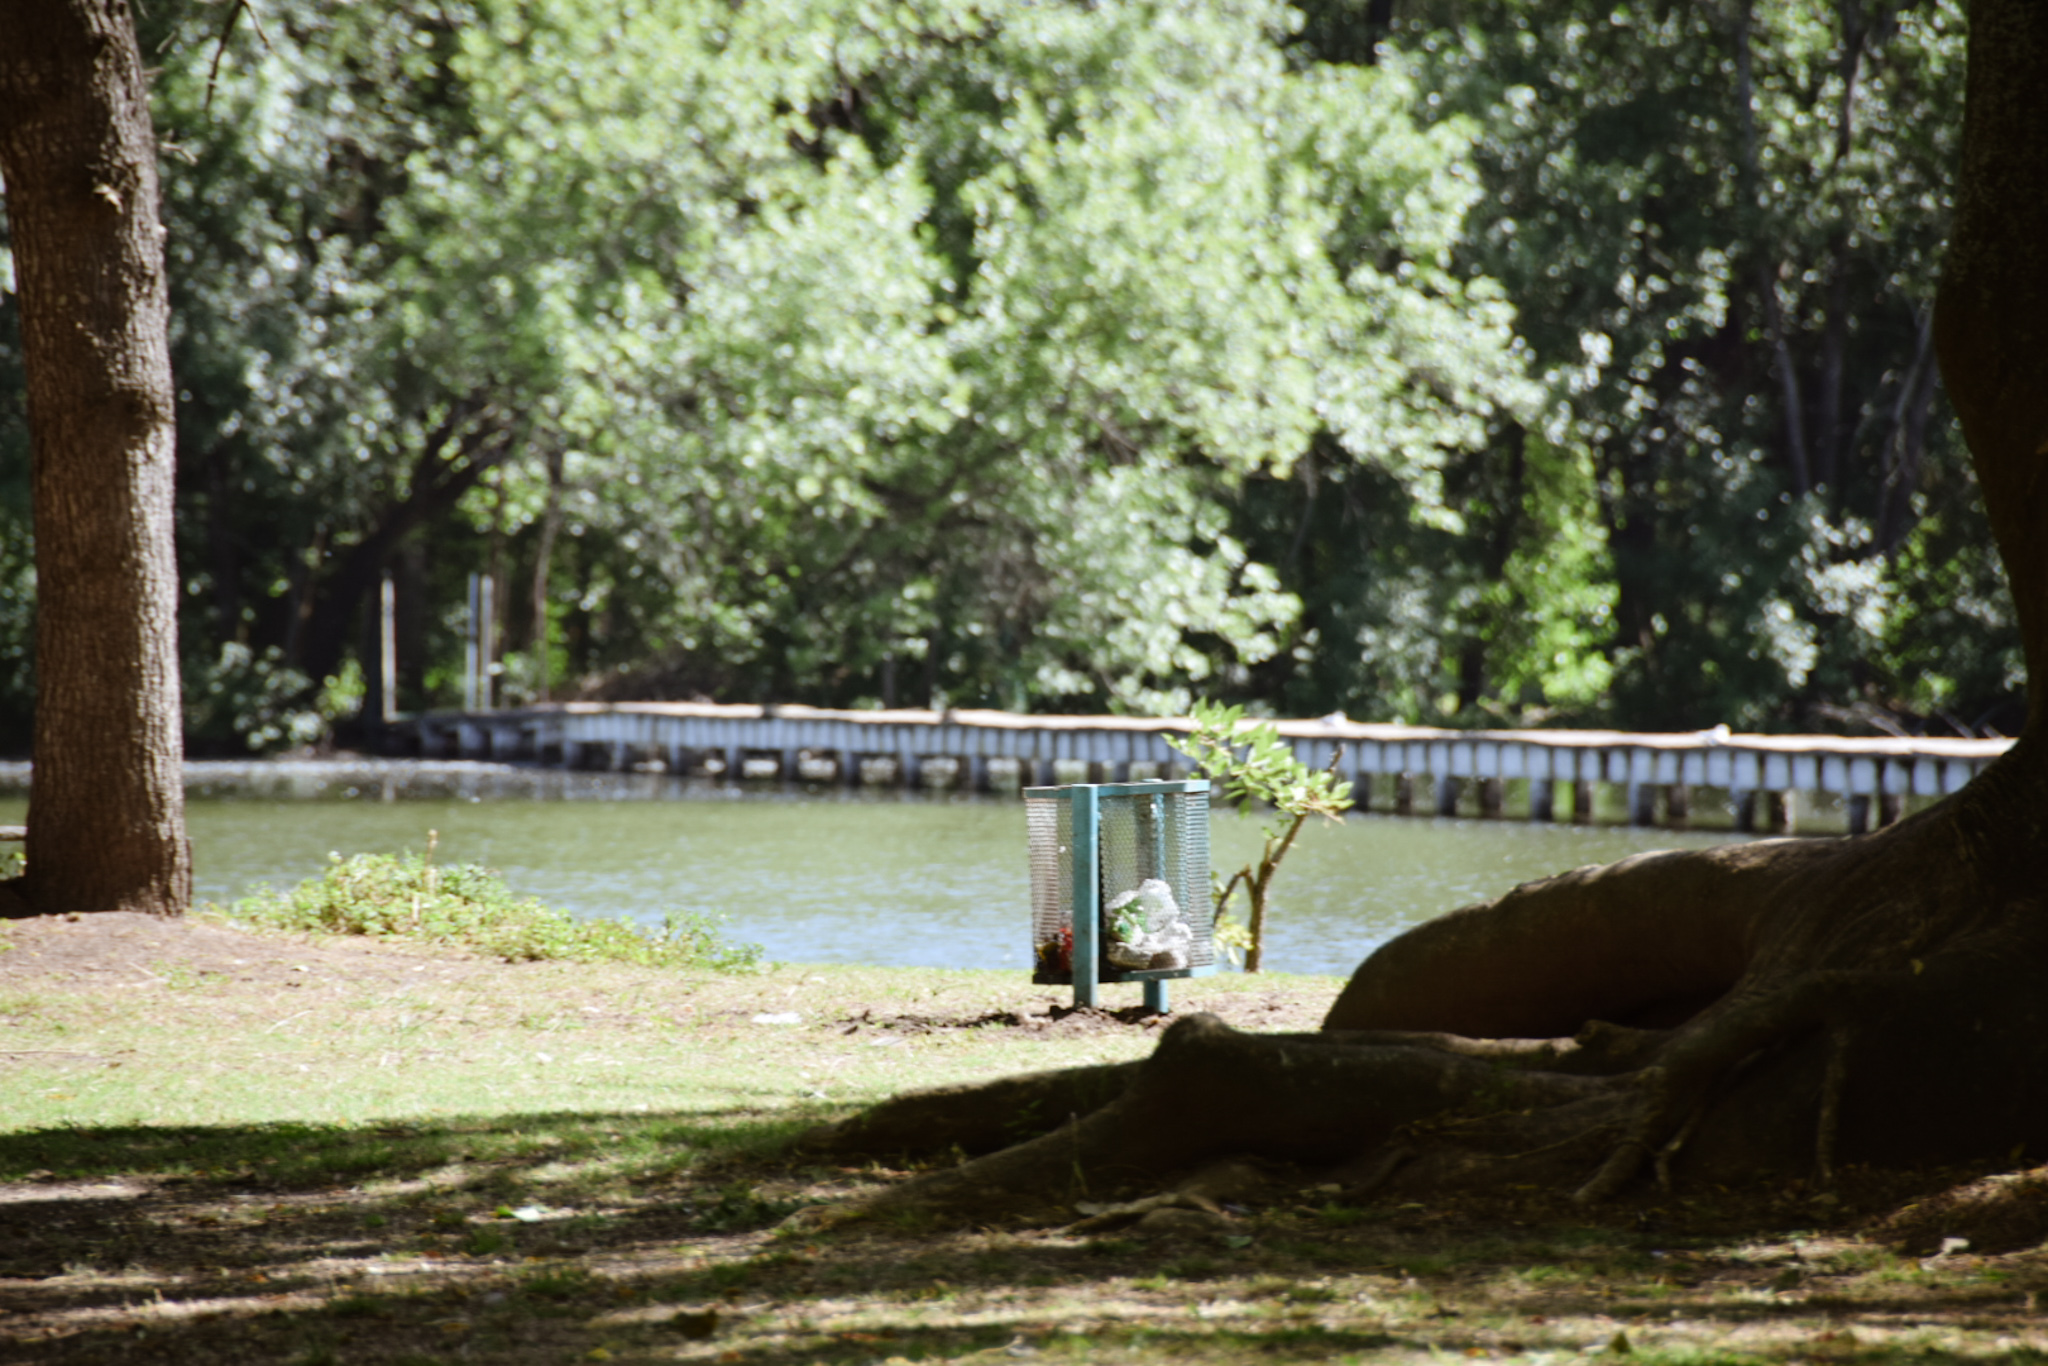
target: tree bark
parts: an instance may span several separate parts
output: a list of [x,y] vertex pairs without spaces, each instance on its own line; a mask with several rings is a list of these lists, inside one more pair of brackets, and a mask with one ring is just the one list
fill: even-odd
[[123,0],[0,0],[0,159],[15,252],[30,420],[38,602],[34,766],[22,893],[35,913],[127,909],[175,916],[190,902],[190,858],[183,820],[180,689],[176,643],[177,575],[172,531],[174,406],[155,143],[132,17]]
[[2027,730],[2039,735],[2048,717],[2048,502],[2048,134],[2048,6],[2023,0],[1975,0],[1971,7],[1965,118],[1955,214],[1936,306],[1936,345],[1945,386],[1963,427],[2016,605],[2030,682]]

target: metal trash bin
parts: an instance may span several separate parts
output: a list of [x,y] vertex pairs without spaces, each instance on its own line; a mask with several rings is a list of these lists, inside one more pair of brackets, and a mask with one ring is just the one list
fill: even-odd
[[1076,1006],[1096,1006],[1101,982],[1144,982],[1146,1006],[1160,1014],[1169,1010],[1168,980],[1216,972],[1209,850],[1209,782],[1198,779],[1028,788],[1024,790],[1031,876],[1034,983],[1073,984]]

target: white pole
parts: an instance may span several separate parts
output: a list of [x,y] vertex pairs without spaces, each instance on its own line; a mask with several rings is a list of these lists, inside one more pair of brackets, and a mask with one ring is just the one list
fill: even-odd
[[397,677],[395,641],[395,592],[393,580],[388,574],[382,577],[380,588],[380,632],[379,637],[381,701],[381,719],[387,725],[396,721],[398,713],[396,698]]
[[478,710],[478,683],[479,661],[478,640],[479,618],[479,576],[473,573],[468,576],[467,613],[464,640],[464,711],[471,712]]
[[478,710],[489,712],[494,708],[495,643],[494,576],[486,574],[480,578],[478,637]]

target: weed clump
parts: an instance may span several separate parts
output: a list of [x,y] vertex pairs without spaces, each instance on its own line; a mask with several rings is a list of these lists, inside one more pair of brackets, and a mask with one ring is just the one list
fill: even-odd
[[646,929],[628,920],[582,919],[513,893],[495,871],[472,864],[440,868],[432,862],[438,835],[429,831],[426,854],[331,854],[327,870],[284,893],[266,887],[232,905],[227,914],[247,924],[280,930],[361,935],[383,940],[434,944],[470,950],[512,962],[562,961],[735,971],[753,970],[763,963],[760,945],[727,941],[712,918],[700,912],[669,912],[658,928]]

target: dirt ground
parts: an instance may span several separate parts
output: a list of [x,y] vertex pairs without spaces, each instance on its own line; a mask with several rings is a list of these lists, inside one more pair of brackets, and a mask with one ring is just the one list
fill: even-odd
[[[221,978],[255,990],[303,987],[309,980],[370,989],[408,986],[426,957],[440,979],[503,984],[508,995],[532,991],[533,966],[382,942],[255,933],[229,923],[197,917],[171,919],[126,912],[0,920],[0,940],[13,946],[0,954],[0,986],[64,985],[88,990],[163,980],[169,971]],[[1161,1028],[1171,1018],[1148,1014],[1139,1005],[1112,1009],[1077,1009],[1060,1001],[1060,988],[1028,989],[1042,999],[975,1014],[875,1013],[872,1007],[841,1022],[849,1026],[890,1029],[909,1034],[997,1025],[1056,1035],[1119,1034]],[[1275,1031],[1315,1030],[1334,996],[1336,987],[1305,991],[1293,986],[1265,991],[1205,992],[1206,981],[1174,983],[1177,998],[1241,1028]]]

